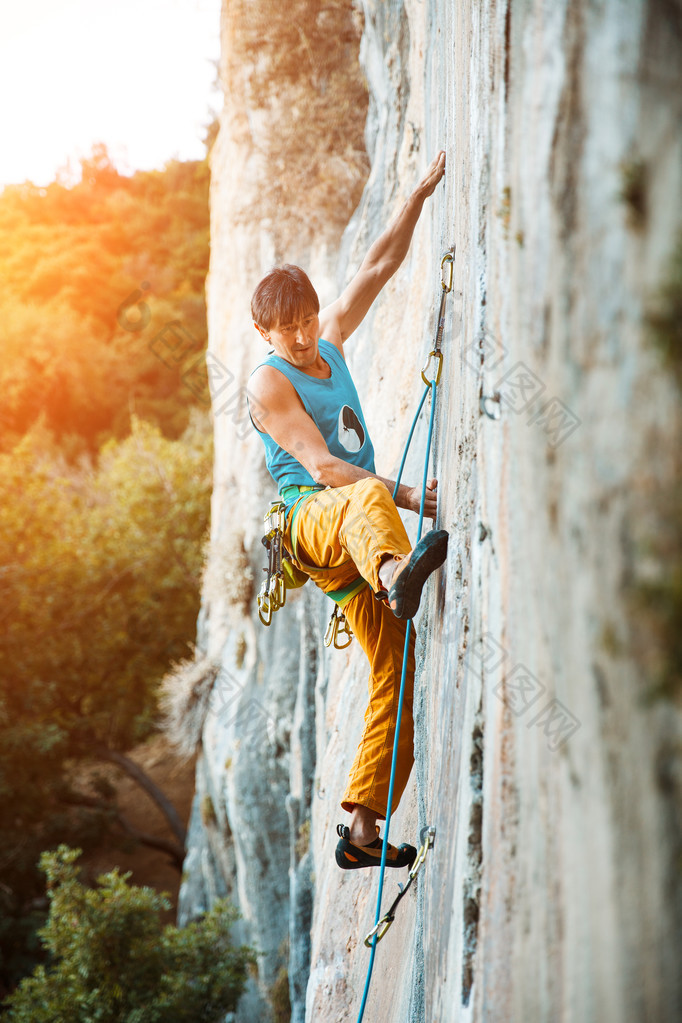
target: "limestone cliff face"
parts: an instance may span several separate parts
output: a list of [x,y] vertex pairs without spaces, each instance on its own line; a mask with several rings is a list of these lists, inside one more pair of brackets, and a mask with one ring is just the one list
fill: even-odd
[[[680,429],[673,388],[645,339],[644,316],[666,272],[681,224],[682,17],[676,3],[445,4],[442,0],[365,0],[361,56],[370,92],[366,139],[371,169],[360,204],[344,235],[282,240],[278,225],[243,213],[267,178],[262,141],[283,111],[256,105],[249,73],[239,88],[231,17],[259,5],[225,5],[224,73],[232,73],[214,159],[209,323],[216,417],[216,461],[211,554],[198,645],[212,686],[203,732],[181,914],[184,920],[227,891],[242,908],[244,936],[263,951],[259,976],[240,1009],[239,1020],[269,1019],[264,995],[287,956],[294,1021],[355,1020],[369,956],[361,941],[373,923],[377,877],[341,875],[333,862],[338,803],[361,728],[367,671],[360,649],[327,652],[320,643],[329,604],[308,585],[263,629],[242,578],[260,575],[260,509],[271,493],[257,438],[247,431],[240,391],[261,354],[251,333],[247,298],[269,263],[280,256],[306,264],[325,301],[335,294],[438,148],[447,148],[448,173],[418,226],[410,254],[347,349],[383,474],[393,475],[421,388],[419,370],[435,330],[440,254],[456,244],[455,284],[446,319],[444,375],[438,393],[435,473],[440,479],[440,524],[451,532],[448,563],[430,585],[418,621],[415,770],[390,832],[399,840],[414,839],[425,822],[438,828],[427,866],[380,946],[365,1018],[374,1022],[471,1020],[671,1021],[680,1017],[680,714],[673,700],[647,701],[641,649],[634,648],[629,593],[640,578],[661,571],[646,549],[657,526],[655,496],[666,484]],[[405,478],[416,483],[426,424],[420,423]],[[388,878],[385,906],[398,890]]]

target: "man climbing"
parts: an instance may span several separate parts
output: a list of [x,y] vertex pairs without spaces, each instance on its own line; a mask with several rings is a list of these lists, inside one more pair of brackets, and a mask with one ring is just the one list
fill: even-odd
[[[338,825],[337,863],[345,870],[380,864],[383,847],[375,821],[385,819],[407,619],[416,614],[425,580],[446,558],[448,533],[432,529],[413,550],[396,507],[419,512],[420,488],[401,485],[393,502],[394,482],[375,474],[374,452],[355,387],[345,362],[343,345],[364,318],[378,294],[404,260],[423,205],[445,173],[445,154],[441,151],[393,221],[371,247],[354,278],[336,301],[321,311],[317,295],[304,271],[290,264],[274,269],[258,284],[251,302],[255,327],[274,350],[254,372],[249,387],[252,420],[265,445],[266,463],[286,506],[285,545],[298,566],[341,607],[370,662],[369,699],[364,728],[341,806],[351,814],[350,827]],[[399,802],[413,765],[413,720],[414,634],[412,630],[394,786],[394,806]],[[387,866],[411,865],[417,851],[405,843],[398,848],[387,846]],[[436,519],[438,481],[431,479],[426,492],[425,517]]]

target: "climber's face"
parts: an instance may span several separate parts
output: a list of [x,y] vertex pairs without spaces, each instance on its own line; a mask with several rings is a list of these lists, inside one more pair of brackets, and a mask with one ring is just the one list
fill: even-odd
[[317,314],[311,310],[306,313],[300,313],[294,321],[288,323],[280,324],[266,331],[256,324],[257,328],[262,335],[272,346],[277,354],[291,364],[300,369],[305,369],[314,365],[318,359],[319,319]]

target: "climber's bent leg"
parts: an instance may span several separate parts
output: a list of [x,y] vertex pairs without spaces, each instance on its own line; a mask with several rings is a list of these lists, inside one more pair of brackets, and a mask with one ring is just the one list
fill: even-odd
[[[382,588],[379,578],[379,567],[387,556],[404,556],[410,552],[411,546],[401,519],[388,488],[379,480],[372,476],[347,486],[322,490],[304,499],[296,513],[293,528],[296,553],[301,564],[342,571],[347,565],[350,574],[360,574],[375,591]],[[337,577],[332,585],[325,586],[325,580],[313,575],[315,582],[326,590],[339,588]]]

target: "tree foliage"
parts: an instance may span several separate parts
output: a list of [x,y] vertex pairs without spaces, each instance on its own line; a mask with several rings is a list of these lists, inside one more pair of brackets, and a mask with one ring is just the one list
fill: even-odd
[[[168,436],[178,437],[187,424],[190,408],[197,403],[196,396],[183,384],[180,372],[160,361],[149,342],[168,320],[179,321],[203,351],[206,339],[204,288],[209,256],[208,161],[170,162],[163,171],[137,172],[129,177],[118,174],[101,144],[81,164],[81,181],[71,188],[57,181],[42,189],[29,183],[6,187],[0,195],[0,277],[4,280],[0,308],[4,355],[0,365],[0,388],[3,394],[0,447],[8,451],[40,416],[66,449],[95,451],[108,436],[124,437],[128,432],[131,412],[158,424]],[[125,329],[117,313],[122,303],[142,285],[154,317],[144,331]]]
[[189,655],[198,606],[203,543],[207,529],[211,478],[211,439],[206,422],[197,419],[178,442],[163,437],[157,427],[134,419],[132,435],[122,442],[108,442],[95,467],[75,469],[47,448],[39,430],[31,431],[10,455],[0,455],[0,551],[3,630],[0,634],[0,725],[3,735],[26,724],[19,746],[28,758],[87,755],[99,744],[125,750],[144,735],[155,710],[156,685],[172,661]]
[[[177,442],[163,437],[158,428],[134,419],[132,433],[124,442],[109,441],[96,465],[72,466],[52,447],[44,430],[33,428],[11,454],[0,455],[0,737],[0,832],[1,908],[7,918],[24,919],[27,905],[41,893],[35,865],[41,850],[65,838],[91,846],[116,816],[111,792],[103,789],[94,796],[73,788],[69,767],[78,759],[94,760],[110,751],[127,750],[151,731],[156,715],[157,686],[171,663],[190,655],[198,611],[203,542],[207,531],[211,482],[211,437],[206,419],[197,417]],[[10,985],[22,968],[23,958],[15,962],[0,932],[0,981]]]
[[0,691],[6,720],[13,724],[28,718],[40,733],[41,750],[62,747],[68,756],[83,755],[99,742],[115,749],[129,748],[142,734],[154,709],[154,687],[171,662],[188,655],[197,615],[203,542],[207,531],[211,475],[211,438],[206,422],[197,419],[178,442],[163,437],[158,428],[134,418],[132,434],[122,442],[110,441],[102,450],[96,467],[75,469],[46,448],[40,430],[30,432],[10,455],[0,455],[0,563],[3,567],[1,586],[4,626],[0,639]]
[[225,902],[218,903],[202,920],[182,929],[161,925],[160,912],[169,905],[166,898],[151,889],[132,886],[116,870],[99,878],[97,888],[86,888],[79,880],[75,862],[81,851],[62,846],[56,852],[43,854],[41,862],[48,879],[50,910],[47,923],[40,933],[51,960],[48,966],[38,966],[30,978],[25,978],[9,1000],[11,1023],[162,1023],[212,1023],[234,1008],[245,984],[249,965],[255,959],[250,949],[233,945],[229,934],[237,913]]
[[[77,762],[121,754],[150,732],[156,719],[156,686],[173,662],[190,656],[196,628],[204,541],[208,523],[212,462],[211,426],[200,389],[188,387],[181,367],[160,357],[153,339],[171,323],[192,342],[193,356],[201,364],[206,335],[204,280],[208,264],[208,170],[206,161],[170,162],[164,170],[120,176],[101,145],[81,165],[81,180],[70,187],[60,180],[43,189],[26,183],[0,193],[0,257],[3,354],[0,367],[0,723],[0,996],[31,968],[39,951],[34,933],[46,910],[37,862],[41,851],[64,841],[90,849],[120,819],[111,786],[101,781],[85,792],[74,782]],[[127,297],[143,288],[147,323],[120,315]]]
[[[73,764],[112,751],[125,751],[148,733],[155,716],[156,686],[173,662],[190,654],[198,610],[203,539],[208,527],[212,458],[210,425],[176,365],[157,356],[152,339],[169,321],[179,324],[199,360],[207,337],[203,287],[209,260],[208,162],[170,163],[165,170],[123,176],[112,166],[102,145],[82,162],[80,182],[71,187],[58,180],[44,189],[28,184],[5,188],[0,197],[0,255],[3,358],[0,362],[0,704],[0,991],[8,989],[36,963],[35,929],[44,917],[38,859],[41,850],[65,840],[91,848],[118,818],[114,791],[103,784],[85,794],[73,786]],[[144,283],[149,322],[142,330],[120,315],[121,305]]]

